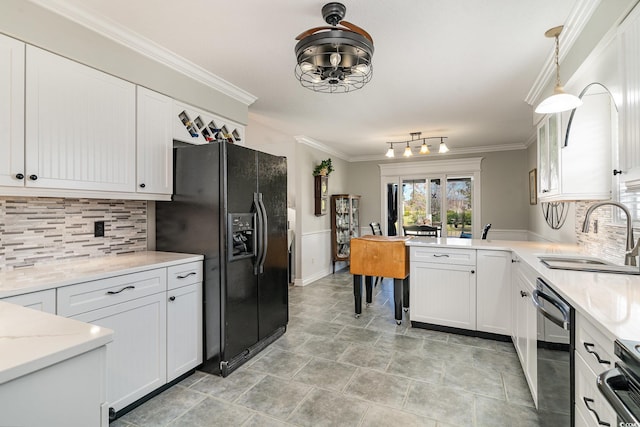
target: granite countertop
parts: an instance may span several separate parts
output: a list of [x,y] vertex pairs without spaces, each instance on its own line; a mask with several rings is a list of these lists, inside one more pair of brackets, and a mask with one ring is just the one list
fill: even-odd
[[108,329],[74,320],[0,301],[0,385],[4,383],[92,350],[113,341],[113,331]]
[[581,251],[577,245],[521,241],[511,241],[447,238],[432,238],[418,237],[407,241],[406,245],[414,247],[436,246],[452,248],[463,248],[512,251],[532,268],[579,312],[591,321],[600,326],[612,340],[616,338],[640,341],[640,276],[620,274],[587,272],[552,269],[545,266],[537,257],[541,254],[575,254],[590,255]]
[[90,281],[102,279],[116,275],[123,275],[156,268],[166,267],[183,263],[202,260],[203,256],[199,255],[165,252],[146,251],[77,260],[72,260],[0,272],[0,298],[2,298],[49,289]]

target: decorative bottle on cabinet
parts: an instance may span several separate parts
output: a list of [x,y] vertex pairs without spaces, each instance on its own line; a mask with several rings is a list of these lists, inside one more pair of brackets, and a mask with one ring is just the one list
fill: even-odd
[[331,196],[331,216],[332,238],[332,253],[333,271],[335,274],[335,263],[342,261],[349,261],[350,253],[350,240],[354,237],[359,237],[360,233],[359,218],[359,209],[360,195],[339,194]]

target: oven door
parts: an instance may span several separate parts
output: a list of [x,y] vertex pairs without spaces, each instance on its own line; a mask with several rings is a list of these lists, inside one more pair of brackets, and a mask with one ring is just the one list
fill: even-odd
[[640,425],[640,385],[636,383],[629,374],[625,365],[621,362],[617,362],[616,367],[600,374],[597,379],[598,387],[600,391],[617,414],[619,424],[624,423],[631,425]]

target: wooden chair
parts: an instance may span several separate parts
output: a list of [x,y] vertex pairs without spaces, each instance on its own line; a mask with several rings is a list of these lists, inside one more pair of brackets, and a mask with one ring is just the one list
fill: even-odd
[[421,236],[438,237],[438,228],[433,226],[425,225],[410,225],[406,226],[403,226],[405,236],[413,235],[416,236]]
[[[377,222],[372,222],[368,225],[370,225],[372,232],[373,235],[382,235],[381,225]],[[383,279],[381,277],[377,277],[375,278],[374,287]]]
[[489,223],[485,225],[482,231],[481,239],[484,240],[486,240],[488,232],[492,225],[493,224]]

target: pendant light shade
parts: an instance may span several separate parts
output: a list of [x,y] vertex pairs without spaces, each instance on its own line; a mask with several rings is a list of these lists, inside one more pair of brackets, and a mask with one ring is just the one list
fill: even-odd
[[447,153],[449,150],[449,149],[443,139],[444,139],[444,137],[440,137],[441,141],[440,143],[438,152],[441,154]]
[[407,157],[411,157],[413,155],[412,150],[409,144],[409,142],[408,141],[404,151],[403,156]]
[[393,143],[390,143],[390,147],[387,151],[385,155],[386,157],[391,158],[395,157],[395,155],[393,147]]
[[541,114],[546,114],[557,113],[574,109],[582,105],[582,100],[576,96],[566,93],[564,90],[560,80],[559,51],[559,36],[563,29],[563,26],[557,26],[545,32],[545,36],[551,38],[551,37],[555,38],[555,56],[556,78],[556,84],[554,90],[554,94],[544,100],[536,107],[535,112]]
[[419,154],[430,154],[430,150],[428,145],[427,145],[425,140],[423,140],[423,142],[420,148]]

